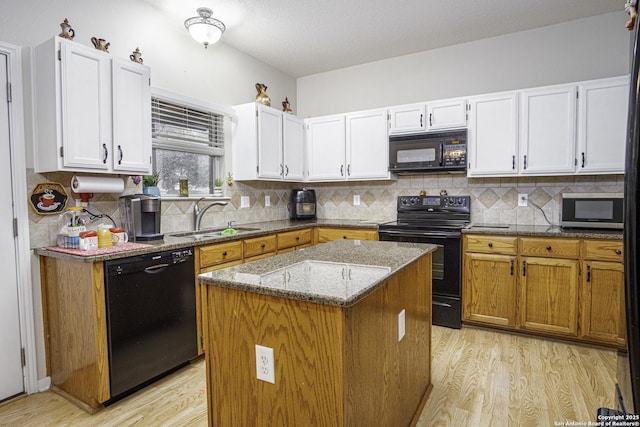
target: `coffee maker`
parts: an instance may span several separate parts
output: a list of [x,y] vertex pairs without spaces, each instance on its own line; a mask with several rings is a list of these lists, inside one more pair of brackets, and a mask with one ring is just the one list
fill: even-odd
[[128,234],[131,241],[143,241],[158,240],[163,238],[163,234],[160,233],[161,225],[161,201],[160,197],[143,194],[134,194],[120,197],[120,214],[122,226]]

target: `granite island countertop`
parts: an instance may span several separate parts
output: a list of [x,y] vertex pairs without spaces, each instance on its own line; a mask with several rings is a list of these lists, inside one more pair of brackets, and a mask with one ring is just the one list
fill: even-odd
[[559,237],[589,239],[602,239],[621,240],[623,236],[622,230],[590,229],[569,229],[558,226],[538,226],[507,224],[472,224],[462,230],[463,233],[470,234],[509,235],[541,237]]
[[338,240],[248,263],[199,275],[198,280],[204,284],[241,290],[251,292],[336,306],[352,306],[382,284],[390,277],[414,261],[436,249],[436,245],[396,242]]
[[[149,244],[147,247],[95,255],[84,254],[80,250],[78,255],[51,250],[46,247],[32,249],[36,255],[58,258],[91,263],[140,255],[167,250],[171,250],[257,237],[270,234],[314,227],[357,228],[378,230],[378,221],[339,219],[316,219],[314,220],[281,220],[238,224],[234,223],[232,227],[252,229],[238,234],[195,239],[188,237],[174,236],[190,231],[165,233],[164,238],[160,240],[140,242],[136,243]],[[214,229],[204,229],[200,232],[205,233]],[[219,226],[218,230],[225,228]]]

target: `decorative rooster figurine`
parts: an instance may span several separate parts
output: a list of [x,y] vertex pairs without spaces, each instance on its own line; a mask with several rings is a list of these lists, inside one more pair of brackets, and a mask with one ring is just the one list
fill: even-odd
[[633,30],[637,16],[637,0],[630,0],[625,3],[625,12],[630,15],[630,17],[629,21],[625,25],[628,30]]

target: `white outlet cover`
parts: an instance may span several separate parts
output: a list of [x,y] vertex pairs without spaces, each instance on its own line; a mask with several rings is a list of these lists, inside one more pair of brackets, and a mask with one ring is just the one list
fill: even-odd
[[405,309],[403,309],[398,315],[398,341],[401,341],[404,336],[405,336]]
[[272,206],[271,205],[270,201],[270,197],[269,195],[265,195],[265,200],[264,198],[265,206],[266,207]]
[[360,195],[354,195],[353,198],[353,205],[355,206],[359,206],[360,204]]
[[240,208],[249,208],[250,206],[250,197],[248,196],[241,196],[241,203]]
[[518,206],[523,207],[527,207],[528,205],[528,194],[526,193],[522,193],[518,194]]
[[274,384],[275,384],[274,361],[274,353],[273,348],[263,346],[255,344],[256,360],[256,371],[257,379]]

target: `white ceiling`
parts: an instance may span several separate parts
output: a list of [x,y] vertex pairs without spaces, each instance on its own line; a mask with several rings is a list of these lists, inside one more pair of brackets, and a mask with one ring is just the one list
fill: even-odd
[[616,11],[620,11],[622,27],[626,19],[623,0],[476,0],[463,3],[449,0],[182,0],[143,0],[165,12],[181,26],[187,17],[195,16],[197,7],[205,6],[213,9],[213,16],[225,23],[227,29],[221,41],[256,58],[294,77],[299,77],[379,60],[490,37],[593,16]]

